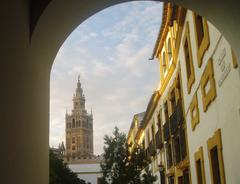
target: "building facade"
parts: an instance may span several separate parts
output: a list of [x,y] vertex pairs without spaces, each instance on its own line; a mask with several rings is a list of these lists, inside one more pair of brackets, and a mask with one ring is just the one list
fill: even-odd
[[143,120],[145,113],[146,112],[142,112],[134,115],[132,120],[130,129],[128,133],[127,140],[127,144],[129,145],[128,150],[129,148],[129,152],[131,152],[136,148],[139,146],[142,146],[144,143],[143,138]]
[[77,174],[79,178],[84,180],[87,182],[85,183],[97,184],[101,184],[101,179],[103,175],[102,172],[100,164],[101,163],[103,159],[102,156],[90,156],[92,157],[87,157],[79,159],[78,159],[73,163],[68,164],[68,166],[73,172]]
[[70,114],[66,112],[65,121],[66,148],[65,155],[67,163],[70,163],[76,161],[74,160],[80,159],[86,157],[91,157],[93,154],[93,116],[91,111],[90,115],[85,108],[85,96],[84,96],[80,81],[80,77],[78,77],[78,80],[76,90],[74,95],[73,96],[73,108]]
[[159,177],[156,183],[167,184],[183,184],[193,183],[200,184],[211,183],[215,184],[234,183],[240,183],[240,178],[237,172],[240,167],[240,162],[238,158],[240,150],[240,142],[235,140],[239,139],[238,133],[240,129],[240,97],[239,93],[240,89],[240,73],[238,63],[235,55],[230,45],[221,33],[209,22],[204,18],[193,12],[184,8],[167,3],[165,3],[163,7],[162,23],[152,56],[160,63],[160,79],[159,86],[153,94],[150,100],[143,119],[143,129],[142,134],[146,152],[146,155],[151,161],[150,165],[153,173]]

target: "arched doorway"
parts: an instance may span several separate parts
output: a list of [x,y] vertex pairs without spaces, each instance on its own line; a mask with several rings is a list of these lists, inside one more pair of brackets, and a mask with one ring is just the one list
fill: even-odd
[[[3,171],[3,183],[35,183],[48,183],[48,155],[49,89],[49,83],[51,66],[54,59],[59,48],[70,33],[84,20],[95,13],[103,9],[118,3],[123,2],[118,0],[112,1],[105,0],[101,1],[95,0],[91,2],[87,1],[69,0],[67,3],[63,0],[57,1],[45,1],[39,10],[38,8],[41,4],[36,3],[36,12],[40,12],[36,19],[36,24],[31,35],[29,28],[30,27],[29,2],[25,1],[6,2],[2,7],[2,16],[1,17],[3,24],[1,31],[2,49],[2,60],[0,64],[0,74],[2,89],[0,93],[1,105],[1,126],[2,144],[1,155],[5,162],[0,166],[0,170]],[[240,16],[238,8],[235,3],[229,2],[226,3],[212,2],[206,0],[199,2],[181,1],[179,0],[174,3],[195,11],[209,20],[222,32],[232,45],[235,51],[239,50],[240,46],[240,38],[238,34]],[[238,58],[240,53],[237,53]]]

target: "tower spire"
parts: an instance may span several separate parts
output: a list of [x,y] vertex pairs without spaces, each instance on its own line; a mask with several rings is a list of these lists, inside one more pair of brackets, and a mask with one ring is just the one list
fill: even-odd
[[81,89],[80,75],[78,75],[78,78],[76,92],[76,96],[82,96],[83,94],[82,87]]

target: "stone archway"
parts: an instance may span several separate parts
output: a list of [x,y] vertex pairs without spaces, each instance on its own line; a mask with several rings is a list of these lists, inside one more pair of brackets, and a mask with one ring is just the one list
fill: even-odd
[[[32,4],[27,1],[12,0],[14,1],[3,3],[1,7],[1,31],[0,29],[1,47],[0,76],[1,87],[0,94],[0,127],[1,143],[0,155],[3,161],[0,165],[1,175],[1,181],[5,183],[33,184],[44,184],[48,183],[48,159],[49,109],[49,84],[51,67],[58,50],[64,41],[73,30],[82,22],[90,16],[103,9],[116,4],[129,1],[111,0],[94,0],[90,1],[84,0],[60,0],[56,1],[46,0],[42,1],[38,0],[32,0]],[[240,50],[240,37],[238,33],[240,25],[240,16],[237,4],[230,2],[209,1],[205,0],[199,1],[176,0],[174,3],[190,9],[204,16],[216,26],[228,40],[233,47],[235,51]],[[240,53],[236,52],[238,58],[240,58]]]

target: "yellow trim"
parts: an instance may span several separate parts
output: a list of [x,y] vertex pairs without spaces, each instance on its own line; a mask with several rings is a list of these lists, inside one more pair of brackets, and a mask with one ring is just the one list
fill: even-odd
[[[165,54],[166,64],[167,73],[170,66],[170,63],[168,53],[168,45],[167,47],[168,43],[167,44],[168,40],[165,40],[164,45]],[[168,26],[168,30],[171,30],[169,28]]]
[[[174,65],[173,58],[173,54],[174,56],[173,52],[174,54],[173,41],[173,37],[172,33],[173,27],[169,27],[169,35],[170,35],[166,41],[165,45],[167,50],[168,65],[169,68],[173,63]],[[169,40],[170,40],[171,52],[171,57],[172,63],[170,63],[169,52],[169,46],[168,48],[169,44]]]
[[175,67],[174,65],[171,65],[168,72],[167,73],[167,74],[162,82],[161,86],[159,90],[159,95],[161,96],[164,92],[168,84],[168,83],[172,77],[173,73],[174,73]]
[[164,79],[164,74],[163,67],[162,54],[160,54],[158,58],[159,60],[160,74],[160,79],[161,85],[163,83]]
[[231,47],[232,59],[233,67],[236,68],[238,67],[238,63],[237,58],[233,49]]
[[207,143],[208,151],[209,162],[210,166],[211,178],[212,183],[214,183],[213,178],[213,172],[211,156],[211,151],[216,145],[217,147],[218,157],[219,167],[221,183],[224,184],[226,183],[225,176],[224,166],[223,157],[222,149],[223,149],[222,145],[221,134],[221,129],[218,129],[214,134],[214,136],[208,139]]
[[206,19],[202,17],[203,30],[204,34],[203,32],[203,38],[200,44],[198,42],[198,37],[196,21],[196,16],[198,16],[197,14],[193,12],[193,19],[195,30],[196,45],[197,49],[198,66],[199,67],[201,67],[202,63],[202,60],[204,55],[210,44],[209,33],[207,21]]
[[[199,114],[198,101],[197,92],[196,92],[193,97],[192,101],[189,108],[190,112],[191,120],[192,127],[192,131],[194,131],[196,126],[199,122]],[[194,114],[195,111],[195,116]]]
[[[201,167],[202,183],[201,184],[206,184],[205,173],[204,161],[203,152],[203,148],[202,146],[198,149],[197,153],[196,151],[194,155],[195,161],[195,166],[196,172],[196,176],[198,176],[197,163],[198,159],[199,161],[200,159]],[[197,181],[198,182],[198,178]],[[199,184],[201,183],[199,183],[197,183]]]
[[[189,59],[190,72],[189,70],[190,74],[190,75],[189,77],[187,73],[187,81],[188,95],[191,91],[191,89],[193,84],[195,80],[195,76],[193,64],[192,52],[190,40],[189,24],[187,21],[185,28],[186,26],[185,31],[185,33],[183,39],[183,49],[185,48],[185,44],[187,41],[188,45]],[[185,58],[186,72],[188,73],[186,57],[185,53],[185,49],[184,52]]]
[[[208,107],[211,103],[216,97],[216,91],[214,75],[213,63],[212,58],[210,58],[207,64],[203,74],[202,73],[201,82],[201,88],[202,98],[203,108],[204,112],[206,112]],[[210,83],[210,87],[208,91],[207,93],[205,89],[205,88],[209,81]]]

